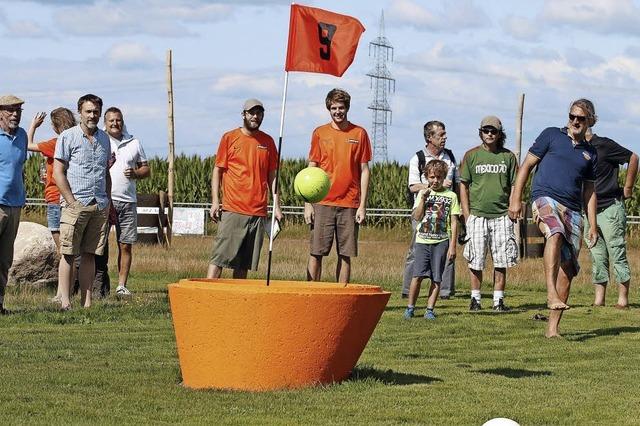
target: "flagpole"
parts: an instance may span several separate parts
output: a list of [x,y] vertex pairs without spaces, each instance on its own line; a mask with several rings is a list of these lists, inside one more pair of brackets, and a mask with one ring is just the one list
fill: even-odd
[[271,231],[269,234],[269,247],[266,286],[269,286],[270,280],[272,260],[273,245],[275,222],[275,215],[276,199],[279,205],[279,179],[281,155],[282,144],[285,113],[287,89],[288,85],[288,71],[285,71],[284,82],[281,111],[279,135],[277,154],[277,161],[278,167],[277,167],[274,185],[273,200],[273,204],[270,227]]

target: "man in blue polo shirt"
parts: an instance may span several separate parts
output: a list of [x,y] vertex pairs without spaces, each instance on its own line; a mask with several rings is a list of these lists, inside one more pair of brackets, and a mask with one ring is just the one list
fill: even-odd
[[579,271],[578,256],[581,245],[583,228],[582,207],[586,206],[586,214],[590,227],[588,238],[589,248],[597,242],[596,206],[597,202],[595,188],[596,150],[586,140],[585,136],[590,125],[595,122],[595,110],[593,104],[588,99],[578,99],[571,104],[567,126],[563,128],[549,127],[540,134],[531,148],[517,175],[516,182],[509,208],[509,216],[516,221],[521,212],[521,199],[523,190],[531,170],[537,165],[537,170],[533,181],[531,194],[533,217],[546,239],[544,254],[544,267],[547,291],[547,301],[550,313],[546,337],[559,337],[558,326],[564,310],[569,309],[567,303],[571,282]]
[[25,130],[19,127],[21,117],[23,100],[13,95],[0,96],[0,315],[5,315],[9,313],[4,306],[4,299],[9,270],[13,260],[14,243],[19,225],[21,209],[25,202],[25,194],[23,178],[23,167],[27,152],[27,136]]

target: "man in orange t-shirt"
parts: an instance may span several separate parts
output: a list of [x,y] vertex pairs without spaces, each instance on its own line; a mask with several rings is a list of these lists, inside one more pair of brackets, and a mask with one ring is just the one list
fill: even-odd
[[[273,139],[259,129],[264,117],[264,106],[258,99],[249,99],[244,104],[242,114],[243,126],[225,133],[222,137],[218,148],[211,180],[212,206],[210,210],[210,217],[219,224],[207,275],[208,278],[220,278],[223,268],[233,268],[233,278],[245,279],[249,269],[257,270],[267,213],[267,194],[270,187],[273,195],[275,177],[278,166],[278,154]],[[281,220],[282,216],[277,197],[273,201],[276,219]],[[223,198],[220,204],[219,190],[222,183]]]
[[305,203],[304,219],[306,223],[311,225],[310,257],[308,262],[307,277],[308,281],[319,281],[321,277],[323,257],[328,255],[332,247],[335,234],[338,259],[336,273],[336,282],[349,283],[351,268],[351,257],[357,256],[358,227],[365,219],[370,172],[368,163],[372,156],[370,140],[365,129],[349,122],[347,118],[351,97],[345,90],[333,89],[328,93],[325,102],[332,121],[315,129],[312,135],[309,157],[309,166],[319,167],[329,175],[331,186],[329,193],[321,202],[314,204]]

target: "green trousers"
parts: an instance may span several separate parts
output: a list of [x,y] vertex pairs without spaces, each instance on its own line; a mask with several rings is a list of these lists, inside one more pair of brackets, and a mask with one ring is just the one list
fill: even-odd
[[[618,283],[623,283],[630,280],[630,269],[626,251],[626,215],[624,202],[617,200],[612,205],[601,211],[597,215],[598,234],[599,236],[597,243],[590,251],[592,260],[592,280],[594,284],[607,284],[609,280],[609,270],[611,265],[615,278]],[[585,242],[588,238],[589,224],[585,218],[585,225],[584,230]]]

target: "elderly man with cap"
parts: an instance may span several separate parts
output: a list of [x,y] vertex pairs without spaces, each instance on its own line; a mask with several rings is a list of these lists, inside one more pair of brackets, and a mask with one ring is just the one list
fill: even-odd
[[[258,99],[249,99],[244,103],[242,113],[243,126],[227,132],[223,135],[219,144],[211,179],[212,206],[210,210],[210,217],[218,224],[217,235],[215,239],[207,274],[207,278],[220,278],[223,268],[233,269],[233,278],[246,279],[248,269],[257,270],[267,214],[268,187],[275,194],[275,177],[278,166],[278,153],[272,137],[259,130],[264,117],[264,106]],[[277,221],[282,218],[277,197],[273,196],[273,204]],[[222,186],[222,204],[219,194]]]
[[493,311],[502,312],[509,310],[504,303],[504,292],[506,280],[506,269],[516,265],[518,258],[518,249],[513,222],[508,215],[509,203],[519,164],[514,154],[503,146],[506,138],[501,121],[496,116],[487,116],[481,122],[479,132],[481,144],[471,149],[465,153],[461,167],[460,178],[460,195],[462,211],[465,219],[468,239],[463,254],[467,260],[470,273],[471,291],[470,311],[477,311],[481,309],[481,296],[480,289],[487,250],[491,251],[494,269]]
[[23,166],[26,159],[27,149],[27,134],[19,125],[24,101],[12,95],[0,96],[0,314],[5,315],[9,313],[4,306],[4,298],[8,275],[13,259],[14,242],[16,237],[20,219],[21,209],[25,202],[25,192],[23,178]]

